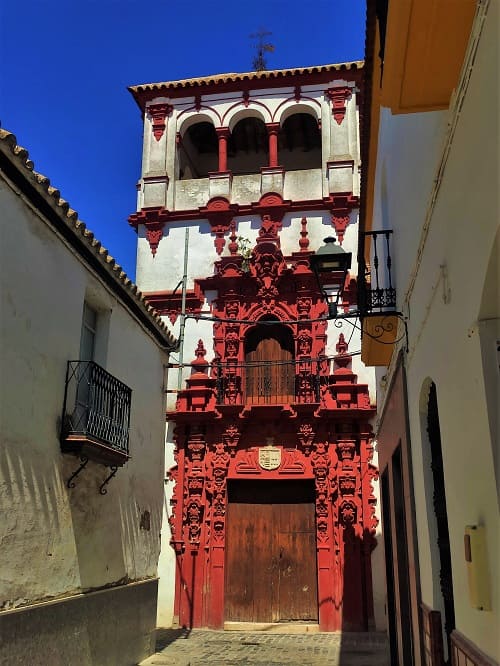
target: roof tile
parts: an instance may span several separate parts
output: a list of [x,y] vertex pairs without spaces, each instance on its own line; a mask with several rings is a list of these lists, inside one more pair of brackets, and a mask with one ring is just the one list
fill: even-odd
[[146,302],[138,288],[126,274],[122,268],[95,237],[92,231],[88,229],[83,221],[78,218],[78,213],[72,209],[67,201],[61,198],[60,191],[51,185],[47,177],[34,171],[34,164],[29,158],[29,154],[27,150],[17,144],[17,140],[14,134],[0,127],[0,150],[14,162],[19,171],[24,171],[24,175],[27,179],[31,179],[38,190],[60,218],[74,233],[80,235],[88,245],[97,255],[103,266],[103,270],[111,271],[112,278],[135,298],[142,312],[142,316],[148,319],[154,326],[163,338],[166,346],[174,347],[176,341],[163,321],[156,311]]

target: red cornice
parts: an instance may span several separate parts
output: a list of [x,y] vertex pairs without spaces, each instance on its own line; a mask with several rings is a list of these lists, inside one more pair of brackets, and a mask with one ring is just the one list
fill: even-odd
[[[170,317],[169,318],[173,325],[181,311],[182,301],[182,294],[180,290],[174,293],[172,290],[165,291],[143,292],[144,299],[161,315]],[[192,314],[200,314],[204,300],[204,294],[198,282],[194,282],[194,289],[187,291],[186,298],[186,312]]]
[[[249,204],[231,204],[231,210],[232,216],[239,216],[264,213],[270,213],[270,209],[274,212],[283,211],[283,215],[287,212],[306,211],[329,210],[347,207],[351,210],[359,205],[358,197],[349,193],[337,193],[323,199],[285,200],[270,202],[270,196],[281,196],[273,193],[263,195],[260,201]],[[138,224],[143,223],[144,216],[153,211],[161,211],[163,223],[203,218],[207,219],[208,206],[195,209],[188,209],[173,211],[157,208],[145,208],[129,216],[129,223],[137,230]],[[215,209],[210,212],[215,213]]]

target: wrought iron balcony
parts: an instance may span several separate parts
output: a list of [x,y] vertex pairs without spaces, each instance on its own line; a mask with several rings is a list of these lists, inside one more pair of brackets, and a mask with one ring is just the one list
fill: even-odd
[[[359,311],[361,316],[396,314],[396,290],[393,284],[392,269],[392,258],[390,252],[390,240],[393,230],[362,232],[359,257],[358,292]],[[371,258],[368,266],[365,258],[368,254]]]
[[61,447],[64,452],[70,452],[100,463],[114,467],[124,465],[128,458],[131,394],[132,390],[93,361],[69,361],[67,366],[61,435]]
[[243,364],[227,363],[215,365],[216,377],[217,404],[276,405],[296,403],[314,403],[320,401],[320,362],[304,359],[299,360],[278,360],[251,362]]

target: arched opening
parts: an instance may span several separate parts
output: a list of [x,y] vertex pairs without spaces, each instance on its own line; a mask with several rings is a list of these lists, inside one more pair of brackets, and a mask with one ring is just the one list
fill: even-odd
[[444,472],[437,395],[436,386],[432,381],[428,386],[428,395],[426,409],[422,416],[424,479],[427,497],[432,500],[432,510],[428,505],[428,516],[431,556],[432,563],[439,571],[433,570],[433,580],[439,580],[439,587],[435,592],[439,597],[434,601],[444,616],[444,624],[445,644],[449,650],[446,664],[451,664],[451,634],[455,627],[455,620],[451,554],[448,524]]
[[200,122],[188,127],[180,139],[178,152],[179,160],[179,180],[186,180],[207,177],[209,172],[217,171],[218,167],[218,140],[214,126],[209,122]]
[[294,357],[294,342],[291,330],[282,324],[259,324],[247,332],[244,345],[246,369],[245,376],[245,401],[250,404],[286,404],[294,401],[295,370]]
[[252,117],[245,117],[236,123],[228,140],[228,169],[235,175],[259,173],[261,166],[267,166],[269,150],[268,143],[268,133],[265,123],[260,118]]
[[294,113],[285,119],[280,130],[278,140],[278,162],[287,170],[300,170],[321,168],[322,159],[321,142],[321,134],[317,119],[308,113]]

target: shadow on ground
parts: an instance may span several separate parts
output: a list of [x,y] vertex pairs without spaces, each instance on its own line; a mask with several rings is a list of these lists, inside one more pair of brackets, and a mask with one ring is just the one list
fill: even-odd
[[170,645],[175,641],[179,639],[188,639],[191,633],[191,630],[186,628],[180,628],[176,629],[168,628],[157,628],[155,638],[156,644],[155,651],[159,652]]

